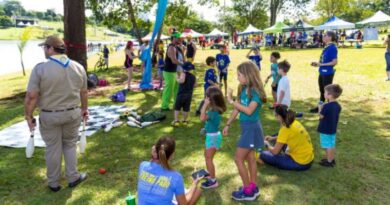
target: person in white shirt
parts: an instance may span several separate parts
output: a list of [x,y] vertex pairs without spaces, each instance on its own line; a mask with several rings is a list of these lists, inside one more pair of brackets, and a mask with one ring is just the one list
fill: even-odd
[[285,60],[278,64],[278,74],[282,76],[278,84],[277,95],[277,103],[275,104],[282,104],[288,106],[289,108],[291,104],[290,89],[290,85],[289,80],[287,76],[287,74],[291,66],[289,62]]

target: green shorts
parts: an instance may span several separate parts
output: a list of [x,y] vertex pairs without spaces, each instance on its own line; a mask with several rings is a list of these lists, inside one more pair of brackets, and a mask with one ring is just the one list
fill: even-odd
[[206,133],[206,140],[205,142],[206,150],[212,148],[220,149],[221,148],[222,140],[222,136],[221,132],[216,132],[218,133]]

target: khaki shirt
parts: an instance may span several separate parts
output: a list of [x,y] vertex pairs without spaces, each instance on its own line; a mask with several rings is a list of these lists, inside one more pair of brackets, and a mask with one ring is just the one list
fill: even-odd
[[72,60],[70,60],[68,65],[65,67],[58,62],[66,62],[68,56],[62,55],[58,55],[56,56],[52,56],[53,59],[61,59],[57,62],[50,59],[46,62],[36,65],[32,71],[27,89],[28,93],[34,91],[39,92],[38,105],[39,109],[54,110],[72,108],[80,105],[80,89],[87,89],[87,77],[86,72],[82,65]]

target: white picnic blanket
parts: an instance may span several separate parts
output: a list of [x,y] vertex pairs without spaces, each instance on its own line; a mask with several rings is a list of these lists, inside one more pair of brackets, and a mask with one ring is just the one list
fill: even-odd
[[[86,136],[89,137],[103,127],[101,126],[111,123],[119,118],[121,112],[127,109],[126,106],[109,105],[111,106],[91,106],[89,109],[89,119],[86,126]],[[0,146],[3,146],[17,148],[25,148],[30,136],[30,132],[26,121],[22,121],[0,131]],[[34,133],[34,143],[36,147],[45,147],[45,144],[42,139],[39,130],[39,120],[37,115],[36,117],[37,125],[36,129]],[[82,131],[82,126],[81,124],[79,131]],[[78,134],[81,136],[81,133]]]

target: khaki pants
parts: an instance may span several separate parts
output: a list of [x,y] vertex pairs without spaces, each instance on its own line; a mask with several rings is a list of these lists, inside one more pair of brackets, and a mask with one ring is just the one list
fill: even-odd
[[80,176],[77,170],[76,141],[77,143],[79,132],[78,133],[81,121],[80,109],[75,109],[75,110],[60,112],[41,112],[39,117],[40,123],[40,127],[39,127],[42,138],[46,145],[46,150],[45,154],[47,170],[48,185],[52,187],[58,187],[61,176],[62,153],[64,155],[65,165],[65,171],[66,177],[69,183],[76,181]]

